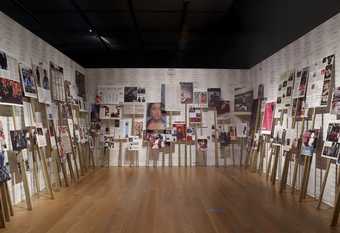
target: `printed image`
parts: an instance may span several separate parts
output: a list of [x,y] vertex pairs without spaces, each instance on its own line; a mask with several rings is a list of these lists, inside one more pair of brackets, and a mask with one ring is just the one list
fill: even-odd
[[301,77],[300,82],[298,88],[298,96],[300,97],[304,97],[306,93],[307,84],[309,75],[309,68],[307,67],[308,68],[304,68],[301,73]]
[[104,135],[104,148],[109,149],[113,149],[114,147],[114,135]]
[[75,74],[76,79],[77,93],[78,96],[84,98],[82,99],[86,100],[86,96],[85,79],[85,75],[78,71],[76,71]]
[[98,104],[92,104],[91,107],[91,122],[98,122],[100,118],[99,117],[100,109],[100,105]]
[[135,120],[134,122],[134,126],[132,127],[134,127],[133,131],[135,136],[137,136],[141,138],[143,135],[143,124],[144,124],[143,120]]
[[33,74],[33,72],[31,68],[22,64],[19,64],[20,75],[22,84],[23,86],[24,94],[26,97],[37,98],[37,92],[35,80]]
[[66,80],[64,82],[65,98],[67,103],[73,103],[73,97],[71,93],[72,83],[70,81]]
[[225,100],[222,100],[218,101],[216,106],[217,114],[218,115],[223,115],[227,113],[230,113],[230,101]]
[[203,90],[194,90],[193,95],[194,99],[193,103],[197,106],[204,108],[208,106],[208,95],[207,91]]
[[41,103],[51,104],[51,99],[50,82],[47,70],[43,68],[42,64],[38,65],[33,65],[33,74],[37,87],[38,101]]
[[264,98],[264,85],[263,84],[259,84],[258,89],[258,99],[260,99],[260,100]]
[[120,119],[121,115],[121,111],[120,106],[116,105],[100,105],[99,118],[102,119]]
[[186,139],[186,126],[185,122],[181,122],[177,121],[179,122],[174,122],[173,125],[172,133],[173,137],[175,137],[178,143],[179,142],[184,142]]
[[5,70],[9,69],[8,68],[8,65],[6,53],[0,50],[0,69]]
[[249,128],[248,127],[248,123],[238,123],[237,126],[236,131],[237,129],[237,133],[236,133],[238,137],[242,138],[246,138],[248,135]]
[[328,104],[329,98],[331,93],[332,83],[334,83],[334,75],[335,71],[334,70],[335,61],[335,57],[336,56],[333,55],[323,58],[322,63],[323,67],[321,71],[321,75],[323,78],[323,83],[321,101],[321,107],[325,107],[329,105]]
[[[252,108],[253,95],[253,91],[248,91],[248,92],[237,94],[235,96],[235,102],[234,111],[237,112],[250,112]],[[236,93],[236,90],[235,91]]]
[[3,125],[2,121],[0,121],[0,144],[1,148],[0,149],[3,151],[7,149],[6,138]]
[[211,108],[216,108],[218,104],[218,103],[221,99],[221,89],[219,88],[209,88],[207,89],[208,93],[208,107]]
[[261,130],[262,134],[265,134],[270,135],[272,131],[273,123],[273,119],[275,107],[275,102],[269,102],[265,104],[265,108],[264,113]]
[[58,126],[59,133],[60,139],[60,144],[59,148],[61,153],[60,156],[64,158],[66,155],[67,154],[72,153],[72,147],[69,134],[66,126]]
[[340,134],[340,123],[330,123],[328,127],[326,139],[327,142],[334,142],[338,143],[339,142]]
[[146,102],[146,93],[145,88],[131,87],[124,87],[124,102],[128,103],[129,102],[137,102],[142,103]]
[[193,103],[193,83],[191,82],[181,82],[180,85],[181,91],[180,89],[181,103],[184,104],[189,104]]
[[339,157],[339,153],[340,145],[339,143],[331,142],[325,142],[322,153],[322,157],[330,159],[335,160]]
[[207,138],[198,138],[197,143],[198,143],[198,147],[199,151],[204,152],[206,152],[208,149],[208,142]]
[[162,104],[160,103],[147,103],[146,122],[146,129],[149,130],[165,129],[167,126],[166,113]]
[[336,87],[333,93],[331,105],[331,113],[335,115],[336,115],[338,121],[340,118],[340,87]]
[[236,127],[232,126],[229,126],[228,129],[228,134],[231,141],[233,141],[237,140],[237,131]]
[[308,156],[313,156],[314,153],[317,145],[318,137],[319,139],[320,130],[308,130],[303,133],[302,151],[301,149],[301,152],[302,154]]
[[195,142],[195,138],[194,129],[192,128],[187,128],[186,133],[186,141],[189,143],[193,142],[194,140]]
[[51,61],[50,63],[50,73],[51,85],[52,95],[52,99],[56,101],[65,101],[64,81],[64,75],[63,68],[54,64]]
[[130,136],[128,139],[128,150],[133,151],[139,151],[141,148],[141,139],[137,136]]
[[12,150],[15,151],[20,151],[27,148],[28,144],[28,141],[29,135],[27,130],[12,130],[11,129],[10,134],[12,145]]
[[0,103],[11,105],[22,105],[23,103],[22,87],[20,83],[16,81],[3,78],[0,78]]
[[202,120],[202,115],[201,110],[200,108],[190,107],[189,110],[189,123],[190,125],[197,124],[201,124]]

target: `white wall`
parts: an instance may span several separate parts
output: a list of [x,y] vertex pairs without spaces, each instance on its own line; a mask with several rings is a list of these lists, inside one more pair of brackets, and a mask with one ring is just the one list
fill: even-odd
[[[259,84],[264,84],[265,88],[265,96],[270,100],[276,101],[277,91],[280,77],[285,71],[312,65],[317,61],[321,61],[322,58],[330,55],[335,54],[335,70],[336,86],[340,86],[340,66],[338,65],[340,52],[340,13],[311,31],[297,40],[293,42],[276,53],[255,66],[249,70],[249,76],[253,82],[253,86],[255,93]],[[318,197],[320,189],[320,175],[324,176],[324,171],[316,170],[314,161],[313,161],[310,180],[308,189],[308,193],[312,195]],[[332,165],[324,197],[326,202],[333,205],[335,197],[335,165]],[[324,137],[325,137],[328,124],[330,120],[335,120],[334,116],[327,113],[324,117]],[[319,128],[321,125],[321,116],[317,115],[315,128]],[[292,174],[291,170],[288,174]]]
[[[233,106],[234,94],[234,88],[242,86],[245,87],[251,87],[251,83],[247,76],[248,72],[246,70],[200,69],[87,69],[87,75],[88,79],[87,86],[87,95],[88,101],[93,103],[96,92],[97,85],[137,86],[146,88],[146,94],[147,102],[154,102],[161,101],[161,83],[169,84],[167,83],[179,84],[181,82],[194,82],[194,88],[210,88],[221,87],[222,99],[229,100],[231,101],[231,106]],[[213,142],[209,141],[208,161],[208,165],[215,165]],[[203,115],[205,124],[210,128],[213,124],[214,119],[213,112],[208,112]],[[110,159],[111,165],[116,166],[118,163],[118,145],[110,154]],[[139,161],[141,166],[145,165],[146,161],[146,148],[144,148],[142,152],[139,152]],[[173,155],[173,164],[175,167],[178,163],[178,153],[176,147],[176,151]],[[180,120],[184,120],[184,105],[182,105],[182,115],[174,117],[173,121]],[[181,160],[183,165],[184,157],[184,146],[182,146]],[[223,164],[222,159],[219,164]],[[192,149],[194,155],[194,146]],[[101,153],[97,153],[98,157]],[[232,161],[228,161],[229,165]],[[159,164],[162,163],[160,159]]]
[[[51,61],[56,64],[64,68],[64,75],[65,79],[71,81],[74,85],[75,81],[75,71],[77,70],[85,74],[85,69],[59,51],[23,27],[1,12],[0,13],[0,49],[6,52],[10,56],[14,58],[19,62],[31,65],[32,63],[37,64],[40,62],[47,64]],[[18,203],[24,199],[24,193],[22,183],[19,183],[12,186],[13,179],[9,183],[11,198],[14,203]],[[30,190],[34,189],[32,173],[30,171],[27,172]],[[13,128],[12,119],[7,117],[1,117],[1,119],[7,126],[6,121]],[[42,174],[40,174],[40,180],[41,188],[44,189],[44,183],[42,178]],[[40,167],[39,171],[41,171]]]

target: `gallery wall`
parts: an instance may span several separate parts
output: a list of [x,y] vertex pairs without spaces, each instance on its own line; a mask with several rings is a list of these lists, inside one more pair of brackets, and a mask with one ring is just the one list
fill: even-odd
[[[41,62],[48,65],[50,61],[59,66],[63,67],[65,80],[69,80],[75,86],[75,70],[85,73],[85,69],[56,49],[25,28],[20,25],[10,18],[1,12],[0,13],[0,50],[4,51],[9,56],[16,59],[18,63],[23,63],[30,66],[33,64],[38,64]],[[14,203],[18,203],[24,199],[22,182],[16,182],[14,178],[10,182],[15,185],[9,185],[11,197]],[[13,124],[12,117],[4,117],[10,115],[7,111],[2,113],[0,118],[6,131],[13,128]],[[27,173],[30,190],[34,190],[32,171],[29,169]],[[17,117],[18,128],[22,127],[22,118]],[[44,189],[44,182],[41,182],[41,189]],[[43,180],[42,174],[40,174],[40,180]],[[22,116],[22,112],[17,114]],[[6,156],[6,163],[8,157]],[[32,191],[29,193],[33,194]]]
[[[223,100],[230,100],[233,112],[234,92],[234,88],[251,86],[247,71],[243,70],[203,69],[87,69],[87,102],[94,103],[98,84],[99,85],[134,86],[142,87],[146,88],[146,102],[161,102],[161,84],[172,85],[180,85],[180,82],[193,82],[194,89],[221,88],[221,96]],[[203,112],[203,124],[208,128],[202,133],[208,136],[212,134],[211,127],[214,123],[214,115],[213,111]],[[215,158],[214,147],[212,140],[208,140],[208,154],[207,165],[215,165]],[[110,151],[110,165],[114,166],[118,166],[118,145]],[[146,146],[139,153],[139,162],[140,166],[146,165]],[[181,115],[177,115],[173,117],[173,121],[184,121],[184,104],[180,104],[180,99],[177,99],[178,105],[182,107]],[[177,167],[178,161],[178,151],[177,147],[173,157],[173,165]],[[184,164],[184,145],[181,148],[181,164]],[[236,153],[236,160],[239,159],[239,147],[235,147]],[[99,159],[102,149],[98,146],[97,159]],[[236,118],[232,120],[236,123],[241,120]],[[126,142],[123,146],[123,152],[127,146]],[[231,164],[231,158],[229,158],[227,163]],[[220,164],[223,164],[221,157]],[[161,160],[157,161],[160,165]],[[193,148],[193,157],[195,157]],[[167,163],[168,156],[165,161]]]
[[[293,69],[300,69],[308,66],[312,67],[317,62],[321,62],[322,58],[335,54],[335,85],[340,86],[340,71],[337,62],[339,61],[340,49],[340,15],[338,14],[292,43],[282,49],[270,57],[266,59],[249,70],[249,76],[253,82],[254,93],[257,93],[257,88],[259,84],[264,84],[264,94],[268,101],[276,101],[280,77],[285,71],[289,71]],[[316,168],[314,159],[312,166],[311,175],[308,187],[308,194],[318,197],[321,185],[321,179],[324,175],[325,171]],[[325,202],[333,205],[335,197],[336,171],[334,163],[330,171],[330,175],[328,179],[324,197]],[[324,114],[324,128],[323,135],[325,141],[328,122],[336,120],[335,115]],[[321,114],[317,114],[316,119],[315,128],[321,128]],[[290,171],[288,181],[291,182],[292,169]],[[301,181],[302,173],[301,170],[299,182]],[[301,123],[296,126],[301,128]],[[290,167],[293,168],[293,161]],[[311,126],[311,121],[308,125]]]

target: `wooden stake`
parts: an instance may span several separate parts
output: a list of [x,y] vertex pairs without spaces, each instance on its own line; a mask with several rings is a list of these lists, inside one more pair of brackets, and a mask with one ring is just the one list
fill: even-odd
[[3,209],[4,215],[6,221],[10,221],[10,214],[7,198],[6,193],[4,187],[4,183],[0,184],[1,197]]
[[278,165],[278,161],[281,147],[277,145],[275,145],[275,151],[273,167],[272,169],[271,180],[272,185],[275,185],[276,181],[277,169]]
[[178,167],[181,167],[181,142],[178,142]]
[[291,156],[291,151],[290,151],[286,152],[286,153],[282,175],[280,184],[280,188],[279,193],[282,193],[285,188],[286,188],[288,173],[289,169],[289,165]]
[[235,156],[234,143],[231,144],[232,153],[233,167],[235,167]]
[[47,166],[47,164],[45,154],[43,151],[42,154],[39,148],[37,148],[38,154],[39,157],[42,164],[43,171],[43,175],[45,180],[45,183],[46,187],[51,199],[53,200],[54,198],[54,194],[52,188],[50,177],[48,173]]
[[[184,147],[185,151],[184,149],[185,155],[185,167],[187,167],[187,159],[188,161],[187,156],[187,141],[185,137],[185,149]],[[187,105],[185,102],[185,125],[188,126],[187,113]]]
[[218,138],[217,121],[217,111],[215,108],[214,113],[214,120],[215,130],[214,128],[215,139],[214,143],[215,149],[214,147],[215,151],[215,167],[219,167],[219,162],[218,145]]
[[329,172],[330,171],[331,161],[330,159],[327,159],[327,165],[326,169],[322,183],[321,190],[320,188],[320,193],[318,202],[317,209],[320,209],[323,198],[324,193],[326,185]]

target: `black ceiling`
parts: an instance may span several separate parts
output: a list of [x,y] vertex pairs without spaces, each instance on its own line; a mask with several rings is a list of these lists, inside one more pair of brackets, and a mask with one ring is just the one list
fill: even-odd
[[40,0],[1,0],[0,10],[48,42],[85,67],[129,67],[204,68],[249,68],[272,54],[339,12],[340,8],[340,0],[163,0],[56,0],[52,1]]

